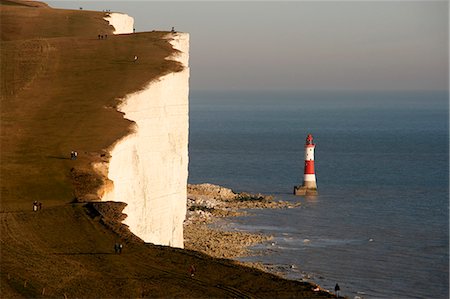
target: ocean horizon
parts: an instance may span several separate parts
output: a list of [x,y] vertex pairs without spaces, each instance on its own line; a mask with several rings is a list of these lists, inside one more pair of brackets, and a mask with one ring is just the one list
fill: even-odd
[[[226,219],[222,224],[227,229],[264,233],[275,236],[272,241],[255,247],[255,255],[241,259],[273,266],[289,278],[310,280],[331,291],[338,282],[344,295],[365,298],[448,298],[448,91],[405,92],[295,91],[230,91],[191,91],[190,106],[189,183],[209,182],[231,188],[236,191],[258,192],[275,195],[276,199],[301,202],[300,208],[280,210],[252,210],[250,216]],[[314,197],[297,197],[292,195],[293,186],[302,183],[305,138],[308,133],[313,134],[316,145],[315,165],[319,194]]]

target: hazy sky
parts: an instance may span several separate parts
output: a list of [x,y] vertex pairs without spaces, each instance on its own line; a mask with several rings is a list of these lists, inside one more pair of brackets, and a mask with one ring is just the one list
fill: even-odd
[[448,90],[448,45],[448,3],[444,1],[426,1],[408,2],[404,1],[294,2],[210,2],[100,1],[44,1],[55,7],[98,10],[108,9],[126,13],[134,17],[136,31],[150,31],[154,29],[170,30],[172,26],[191,35],[190,63],[191,67],[191,90],[247,90],[258,89],[277,90],[281,89],[304,90]]

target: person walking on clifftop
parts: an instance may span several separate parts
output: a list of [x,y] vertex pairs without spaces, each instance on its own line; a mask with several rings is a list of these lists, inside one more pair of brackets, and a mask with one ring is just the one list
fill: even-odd
[[192,264],[189,269],[190,276],[193,277],[195,274],[196,270],[194,265]]

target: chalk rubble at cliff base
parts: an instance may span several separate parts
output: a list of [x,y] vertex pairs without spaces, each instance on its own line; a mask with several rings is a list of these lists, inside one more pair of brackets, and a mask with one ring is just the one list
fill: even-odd
[[[218,228],[213,228],[209,225],[213,223],[219,218],[246,215],[241,209],[286,208],[298,207],[299,203],[294,204],[283,201],[277,201],[271,196],[259,194],[239,193],[235,193],[230,189],[211,184],[200,184],[198,185],[188,185],[187,217],[184,226],[185,248],[203,252],[215,257],[224,258],[234,258],[244,256],[249,254],[248,247],[260,243],[270,240],[272,237],[267,235],[236,231],[229,231]],[[258,268],[264,268],[258,265]]]
[[[184,225],[185,247],[187,249],[203,252],[217,258],[222,258],[233,259],[250,255],[259,255],[270,254],[271,250],[250,251],[250,247],[260,243],[269,242],[273,237],[268,235],[238,231],[229,231],[215,224],[219,218],[239,216],[248,214],[241,209],[276,209],[295,208],[302,204],[276,200],[271,196],[261,194],[241,193],[235,193],[230,189],[217,185],[205,183],[206,184],[188,185],[187,217]],[[236,263],[251,267],[283,277],[289,272],[293,272],[298,273],[299,280],[304,281],[309,281],[312,279],[311,274],[301,270],[299,266],[295,265],[279,264],[264,264],[257,262],[244,262],[236,261]],[[322,291],[329,292],[312,282],[315,291]]]

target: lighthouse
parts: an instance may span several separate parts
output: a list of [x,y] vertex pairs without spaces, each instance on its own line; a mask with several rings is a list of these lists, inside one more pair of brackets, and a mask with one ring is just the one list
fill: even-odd
[[313,136],[309,133],[306,138],[305,147],[305,161],[303,183],[301,186],[294,186],[294,195],[312,195],[317,194],[317,188],[315,172],[314,161],[314,157],[315,145],[313,141]]

